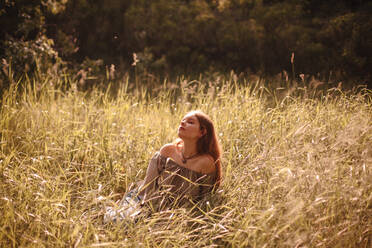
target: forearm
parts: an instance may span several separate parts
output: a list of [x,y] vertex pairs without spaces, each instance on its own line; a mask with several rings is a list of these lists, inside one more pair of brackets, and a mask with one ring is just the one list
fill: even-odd
[[150,161],[148,166],[147,169],[145,178],[143,183],[140,188],[140,192],[139,194],[145,198],[146,198],[146,195],[148,195],[152,193],[152,191],[154,191],[156,187],[157,179],[159,176],[158,160],[159,158],[155,155]]

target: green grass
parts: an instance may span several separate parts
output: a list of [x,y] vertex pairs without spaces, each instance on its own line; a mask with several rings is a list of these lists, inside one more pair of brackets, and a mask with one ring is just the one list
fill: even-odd
[[[105,90],[97,88],[85,93],[76,89],[76,83],[64,78],[50,78],[39,81],[23,80],[11,86],[2,98],[0,128],[0,247],[266,247],[372,247],[372,108],[370,91],[346,92],[336,89],[309,93],[306,89],[297,88],[290,91],[269,90],[256,82],[249,82],[240,87],[231,79],[208,84],[197,82],[166,83],[151,94],[143,88],[129,89],[127,82]],[[104,206],[110,206],[135,182],[143,179],[149,159],[162,145],[176,138],[176,129],[182,116],[191,109],[201,109],[211,116],[215,123],[224,152],[223,157],[224,182],[218,192],[193,209],[181,208],[153,214],[134,223],[130,222],[103,224]]]

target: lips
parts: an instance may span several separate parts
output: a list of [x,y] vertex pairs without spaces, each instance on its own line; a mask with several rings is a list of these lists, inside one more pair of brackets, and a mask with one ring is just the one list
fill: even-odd
[[180,126],[179,129],[180,130],[184,131],[186,129],[184,127]]

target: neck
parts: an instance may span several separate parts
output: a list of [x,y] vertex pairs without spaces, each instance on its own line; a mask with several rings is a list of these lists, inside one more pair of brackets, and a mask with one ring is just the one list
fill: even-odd
[[183,154],[185,157],[189,157],[194,155],[197,154],[198,150],[197,152],[197,145],[196,141],[183,140],[184,144],[183,145]]

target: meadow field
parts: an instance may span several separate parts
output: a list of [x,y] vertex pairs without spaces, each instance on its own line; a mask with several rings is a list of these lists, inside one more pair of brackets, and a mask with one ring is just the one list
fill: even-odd
[[[348,91],[337,88],[312,90],[308,87],[270,88],[259,80],[239,82],[235,77],[211,81],[178,79],[174,84],[166,81],[158,87],[133,86],[126,80],[86,91],[79,90],[78,83],[66,77],[45,79],[25,79],[13,83],[2,96],[0,114],[0,247],[363,247],[372,248],[372,95],[370,90],[360,88]],[[181,116],[193,109],[203,110],[214,120],[223,149],[223,166],[224,180],[218,191],[191,208],[180,208],[152,213],[135,221],[104,223],[105,207],[113,205],[133,183],[143,179],[149,159],[164,144],[174,140]]]

